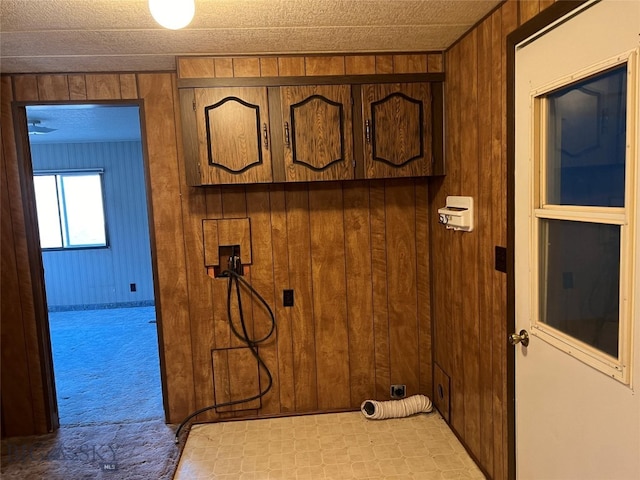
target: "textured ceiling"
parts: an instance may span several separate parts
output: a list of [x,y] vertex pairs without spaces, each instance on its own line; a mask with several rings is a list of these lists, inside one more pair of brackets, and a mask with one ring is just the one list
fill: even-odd
[[56,130],[45,134],[29,135],[29,139],[32,144],[67,143],[139,141],[141,137],[139,106],[88,105],[84,104],[78,105],[38,105],[26,107],[28,124],[35,122],[39,126]]
[[338,53],[434,51],[445,50],[502,0],[196,0],[195,18],[186,29],[171,31],[160,27],[149,14],[147,0],[0,0],[0,72],[8,73],[175,70],[175,57],[185,55],[259,55],[297,53]]

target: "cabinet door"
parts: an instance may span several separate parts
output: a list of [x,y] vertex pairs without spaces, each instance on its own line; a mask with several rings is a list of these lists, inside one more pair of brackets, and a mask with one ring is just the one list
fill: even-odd
[[385,84],[363,85],[362,90],[362,103],[363,107],[365,174],[366,178],[378,178],[420,176],[430,175],[432,171],[431,93],[429,83],[414,83],[410,84]]
[[354,178],[351,86],[347,85],[324,85],[322,86],[295,86],[281,88],[281,99],[283,120],[285,176],[287,181],[338,180]]
[[260,183],[272,181],[267,89],[262,87],[248,87],[228,88],[196,88],[194,94],[200,175],[202,184]]

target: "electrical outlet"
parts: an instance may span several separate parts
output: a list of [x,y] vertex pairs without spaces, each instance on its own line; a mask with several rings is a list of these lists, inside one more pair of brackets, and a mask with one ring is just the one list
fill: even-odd
[[293,307],[294,305],[294,290],[290,289],[287,289],[283,290],[283,306],[288,307]]
[[495,246],[495,270],[502,272],[507,273],[507,248],[499,246]]
[[406,395],[406,385],[403,385],[397,384],[395,385],[391,385],[390,390],[390,395],[392,399],[400,399],[405,397]]

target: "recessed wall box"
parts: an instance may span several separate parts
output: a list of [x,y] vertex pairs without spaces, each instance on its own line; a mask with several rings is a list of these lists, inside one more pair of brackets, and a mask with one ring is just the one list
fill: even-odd
[[446,207],[438,209],[439,218],[439,222],[447,227],[447,229],[459,230],[469,232],[473,230],[474,226],[473,197],[461,196],[448,196],[446,199]]

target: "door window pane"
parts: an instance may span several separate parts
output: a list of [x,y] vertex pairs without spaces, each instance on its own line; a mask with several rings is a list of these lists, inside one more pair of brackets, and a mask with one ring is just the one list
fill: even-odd
[[620,226],[614,225],[558,220],[541,219],[540,272],[540,321],[612,356],[617,358],[618,354],[620,276]]
[[547,204],[616,207],[624,207],[627,67],[624,65],[589,78],[547,95],[548,107],[548,127],[546,200]]

